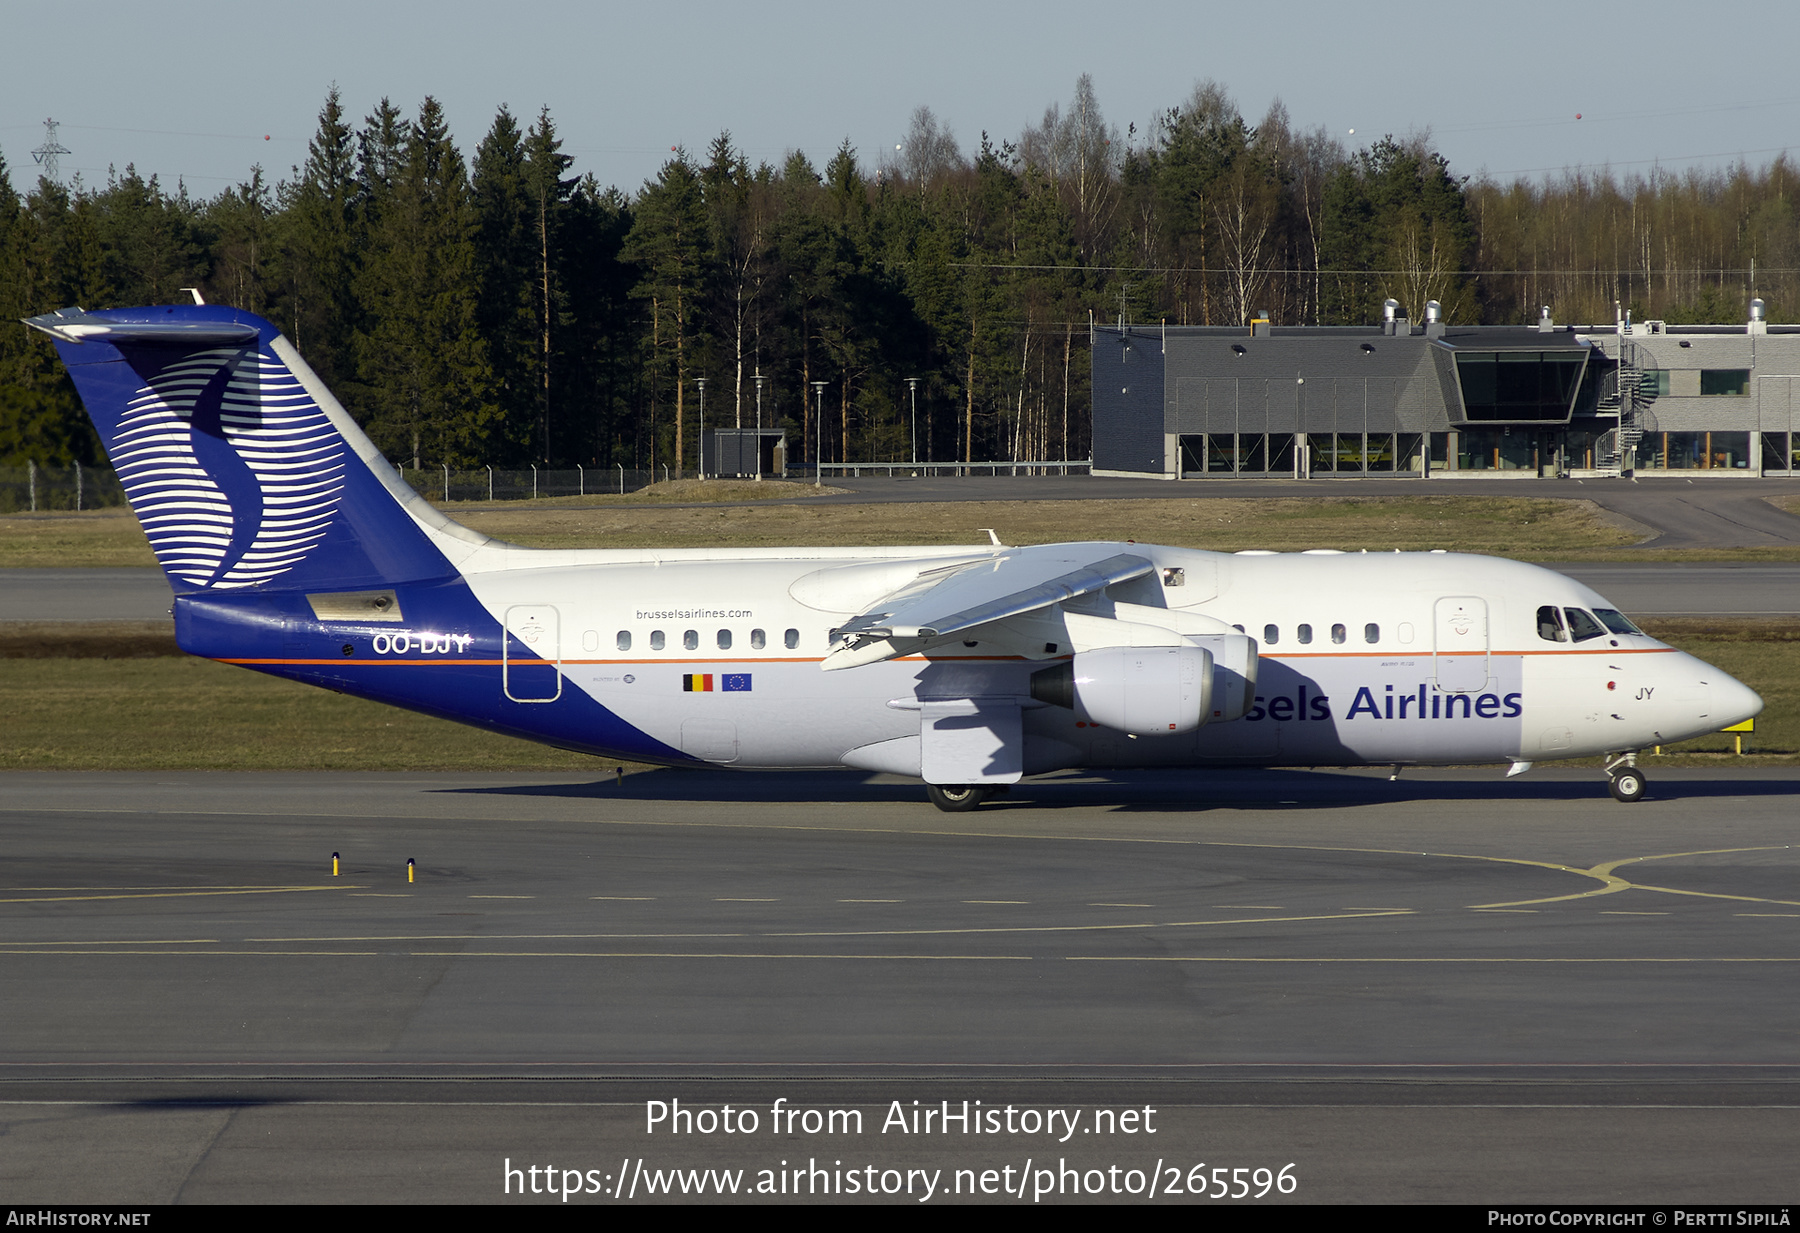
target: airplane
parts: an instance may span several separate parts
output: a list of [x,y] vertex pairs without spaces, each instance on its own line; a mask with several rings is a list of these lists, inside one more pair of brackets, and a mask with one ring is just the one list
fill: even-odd
[[768,769],[846,767],[919,778],[940,810],[972,810],[1023,777],[1070,768],[1508,765],[1509,777],[1543,761],[1601,756],[1614,798],[1631,803],[1646,795],[1638,752],[1716,731],[1760,713],[1761,697],[1728,675],[1647,635],[1594,591],[1552,571],[1504,559],[1451,553],[1215,552],[1131,542],[937,546],[873,548],[530,549],[498,541],[455,523],[409,487],[271,322],[228,306],[198,304],[97,311],[66,309],[25,321],[54,339],[175,595],[176,638],[187,653],[586,753],[656,764]]

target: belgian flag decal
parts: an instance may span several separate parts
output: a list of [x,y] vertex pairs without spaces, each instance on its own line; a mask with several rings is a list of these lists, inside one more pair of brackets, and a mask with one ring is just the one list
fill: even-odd
[[683,692],[752,692],[752,674],[746,673],[718,674],[683,674]]

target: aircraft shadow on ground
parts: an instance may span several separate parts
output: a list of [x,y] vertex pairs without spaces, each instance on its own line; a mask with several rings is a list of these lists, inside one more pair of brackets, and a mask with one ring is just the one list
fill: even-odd
[[[1504,779],[1499,769],[1464,778],[1402,777],[1396,781],[1366,773],[1232,769],[1074,775],[1028,780],[995,797],[983,808],[997,810],[1112,807],[1116,809],[1337,807],[1382,805],[1421,801],[1476,802],[1583,801],[1606,796],[1605,778],[1597,769],[1583,776]],[[621,784],[613,778],[554,784],[524,784],[438,789],[453,793],[632,801],[739,804],[925,803],[922,785],[853,771],[728,773],[680,768],[666,768],[630,775]],[[1648,801],[1800,796],[1800,779],[1744,771],[1741,777],[1702,777],[1652,769]]]

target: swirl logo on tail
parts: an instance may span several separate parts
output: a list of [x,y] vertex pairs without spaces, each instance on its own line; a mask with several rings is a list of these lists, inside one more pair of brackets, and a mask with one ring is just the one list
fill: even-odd
[[129,401],[109,448],[120,479],[161,564],[171,576],[197,588],[231,589],[264,584],[293,568],[323,540],[341,499],[345,481],[345,443],[293,373],[270,354],[250,348],[221,347],[184,354],[150,377]]

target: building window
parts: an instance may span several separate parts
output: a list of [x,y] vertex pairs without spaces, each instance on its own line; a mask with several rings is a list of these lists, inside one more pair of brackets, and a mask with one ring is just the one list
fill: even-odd
[[1467,421],[1567,421],[1587,356],[1584,350],[1567,352],[1514,352],[1458,353],[1454,358]]
[[1702,396],[1749,396],[1749,370],[1732,369],[1728,370],[1707,370],[1700,371],[1700,392]]

